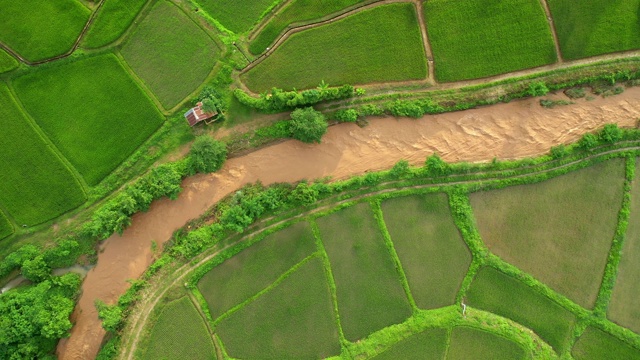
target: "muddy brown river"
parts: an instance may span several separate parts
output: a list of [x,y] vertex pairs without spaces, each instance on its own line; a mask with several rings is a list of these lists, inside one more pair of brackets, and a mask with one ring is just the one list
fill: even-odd
[[58,347],[59,359],[95,359],[105,332],[102,328],[93,304],[97,298],[113,304],[129,286],[126,280],[139,277],[152,261],[151,245],[153,241],[161,244],[170,238],[171,234],[189,220],[198,216],[224,196],[246,184],[260,180],[264,184],[312,179],[329,176],[339,179],[373,170],[389,168],[402,158],[416,165],[423,163],[426,157],[436,152],[446,161],[488,161],[494,158],[511,159],[539,155],[548,151],[551,146],[575,141],[586,132],[592,131],[608,123],[614,122],[627,127],[636,126],[640,115],[640,87],[628,89],[621,95],[589,101],[582,99],[573,104],[545,110],[538,103],[540,99],[529,99],[459,112],[424,117],[420,119],[371,118],[368,127],[360,128],[353,124],[342,124],[331,127],[319,145],[308,145],[293,140],[277,144],[228,161],[220,171],[214,174],[194,176],[183,181],[184,190],[176,201],[165,200],[155,201],[148,212],[135,215],[132,224],[121,236],[115,235],[101,243],[97,266],[88,273],[82,285],[82,294],[72,317],[75,324],[68,339],[63,340]]

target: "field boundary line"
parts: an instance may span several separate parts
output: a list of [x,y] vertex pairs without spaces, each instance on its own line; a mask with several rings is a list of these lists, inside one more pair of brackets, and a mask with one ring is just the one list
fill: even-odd
[[[490,178],[417,185],[386,189],[357,196],[344,200],[333,202],[329,204],[288,218],[269,225],[253,232],[248,232],[237,240],[217,249],[211,248],[211,252],[205,252],[198,255],[190,261],[171,272],[178,275],[169,283],[157,284],[146,293],[150,296],[144,296],[146,301],[140,304],[140,308],[128,323],[133,335],[127,336],[128,342],[124,345],[124,350],[120,352],[119,359],[132,359],[143,328],[151,311],[170,287],[183,280],[194,271],[225,251],[233,248],[247,239],[267,230],[301,217],[310,217],[314,214],[322,211],[369,197],[402,190],[447,187],[472,183],[487,183],[498,180],[524,178],[555,171],[582,163],[586,161],[614,154],[640,150],[640,145],[634,142],[634,146],[614,149],[591,155],[543,170],[512,176],[497,176]],[[267,221],[268,218],[261,221]]]
[[[19,110],[26,120],[27,123],[41,139],[44,143],[72,175],[81,189],[84,195],[86,204],[88,198],[88,193],[90,188],[84,178],[68,159],[64,155],[58,147],[49,137],[27,110],[15,91],[12,84],[8,82],[7,87],[13,100],[17,106]],[[58,216],[60,216],[74,209],[73,208]],[[81,207],[84,203],[80,205]]]
[[253,41],[262,30],[270,23],[273,18],[283,10],[290,4],[297,0],[279,0],[279,3],[273,8],[271,10],[269,14],[265,14],[249,31],[247,38],[248,42]]
[[[101,0],[93,10],[89,9],[91,13],[88,19],[80,33],[76,39],[71,49],[64,53],[53,57],[33,62],[27,60],[7,45],[0,41],[0,47],[25,64],[31,66],[43,64],[47,63],[64,58],[68,57],[77,49],[87,30],[91,26],[97,15],[96,15],[103,5],[106,0]],[[82,6],[88,9],[86,6],[79,1],[75,0]]]
[[187,296],[205,324],[205,328],[206,327],[213,344],[216,355],[217,360],[225,360],[215,340],[215,334],[209,320],[204,312],[200,306],[200,305],[192,291],[193,290],[187,289]]
[[555,24],[550,8],[548,4],[548,0],[539,0],[545,12],[548,24],[549,24],[554,43],[557,56],[557,63],[560,64],[564,62],[560,46],[560,43]]
[[337,326],[342,351],[348,351],[347,345],[349,342],[345,337],[341,322],[339,311],[339,307],[337,299],[337,293],[335,281],[328,254],[322,240],[319,228],[315,219],[309,219],[308,222],[309,222],[315,239],[316,245],[322,261],[327,284],[329,288],[334,316],[334,320]]
[[272,45],[268,50],[264,52],[257,58],[243,69],[239,71],[241,76],[262,62],[287,40],[291,36],[299,32],[335,22],[362,11],[384,5],[396,3],[409,3],[413,0],[381,0],[364,5],[343,13],[335,17],[317,22],[290,28],[283,33]]
[[143,92],[148,99],[153,103],[158,111],[164,116],[166,122],[166,117],[170,115],[170,112],[166,109],[164,107],[156,96],[147,85],[135,72],[129,65],[124,58],[120,51],[116,50],[111,53],[114,54],[117,59],[119,63],[125,71],[130,77]]
[[212,324],[215,328],[223,321],[236,312],[244,308],[272,290],[279,285],[300,268],[315,258],[319,258],[321,255],[316,251],[306,257],[281,274],[276,280],[258,292],[239,304],[231,308],[216,318]]
[[434,58],[433,53],[429,39],[428,34],[426,20],[424,16],[424,12],[423,3],[421,0],[414,0],[413,2],[416,7],[417,14],[418,18],[418,24],[420,28],[421,36],[422,37],[424,50],[427,61],[427,83],[436,84],[434,64]]
[[395,265],[397,274],[401,283],[406,296],[411,306],[413,313],[416,313],[419,309],[412,294],[407,277],[394,245],[387,227],[381,207],[380,199],[376,199],[370,202],[370,206],[378,227],[378,229],[382,234],[383,239],[388,252]]

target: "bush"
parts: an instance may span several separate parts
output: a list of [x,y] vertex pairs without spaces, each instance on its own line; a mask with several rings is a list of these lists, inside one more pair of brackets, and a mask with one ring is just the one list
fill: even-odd
[[35,283],[43,281],[50,277],[51,269],[47,264],[44,259],[43,255],[39,255],[34,258],[25,261],[22,265],[22,275],[27,279]]
[[277,88],[273,88],[270,93],[262,93],[259,98],[254,98],[243,91],[239,89],[234,90],[234,94],[238,100],[243,104],[263,111],[274,112],[297,108],[297,107],[313,105],[319,102],[333,100],[349,98],[354,96],[358,93],[354,87],[350,85],[344,85],[340,87],[327,87],[321,84],[318,88],[314,89],[305,90],[301,92],[293,91],[286,91]]
[[410,167],[408,161],[404,160],[399,160],[393,167],[389,172],[392,177],[397,179],[401,178],[410,173]]
[[296,187],[290,194],[290,201],[297,205],[301,205],[305,206],[310,205],[316,202],[318,198],[319,193],[316,187],[310,186],[305,182],[300,182]]
[[122,323],[122,309],[116,304],[110,306],[105,304],[102,300],[96,300],[95,305],[98,311],[98,316],[102,321],[102,327],[107,331],[116,333],[118,331]]
[[583,135],[583,136],[579,141],[579,146],[583,149],[588,150],[598,145],[598,139],[595,135],[590,133],[587,133]]
[[582,98],[586,96],[586,92],[584,88],[573,88],[565,90],[565,94],[570,98],[573,99]]
[[533,82],[531,83],[530,83],[527,91],[527,95],[534,97],[547,95],[546,94],[550,91],[544,82]]
[[558,159],[568,155],[569,151],[568,150],[564,144],[559,145],[551,148],[550,153],[553,159]]
[[435,176],[442,176],[447,175],[450,171],[450,166],[435,153],[426,159],[425,165],[429,174]]
[[619,128],[617,124],[606,124],[599,134],[599,139],[604,142],[609,143],[613,143],[621,139],[623,135],[623,131]]
[[323,114],[310,107],[302,109],[298,109],[292,112],[291,115],[290,129],[292,137],[306,143],[314,143],[312,142],[320,143],[322,137],[327,131],[328,125]]
[[335,113],[335,119],[341,122],[356,122],[358,118],[359,115],[357,110],[353,109],[343,109],[345,110],[340,110]]
[[227,149],[224,143],[216,140],[207,135],[203,135],[196,138],[189,152],[188,170],[189,174],[202,173],[210,173],[216,171],[221,168],[225,161],[227,156]]

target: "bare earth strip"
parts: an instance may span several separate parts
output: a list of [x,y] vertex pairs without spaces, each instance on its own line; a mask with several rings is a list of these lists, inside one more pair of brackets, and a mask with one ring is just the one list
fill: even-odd
[[286,141],[228,161],[218,173],[192,177],[183,182],[184,190],[176,201],[163,200],[155,202],[147,213],[137,214],[123,236],[114,235],[102,244],[97,266],[88,274],[83,284],[83,293],[73,315],[76,324],[72,330],[70,338],[58,347],[59,359],[90,359],[95,357],[104,334],[93,305],[95,299],[102,299],[111,304],[130,286],[125,280],[139,277],[151,262],[151,242],[164,243],[174,231],[190,219],[195,218],[227,194],[246,184],[260,180],[265,184],[331,176],[338,179],[390,167],[402,158],[418,166],[428,156],[437,151],[446,161],[486,161],[494,158],[505,159],[521,158],[543,154],[552,146],[577,140],[582,134],[596,129],[607,123],[615,122],[623,126],[635,126],[640,114],[640,88],[632,88],[617,96],[589,101],[580,100],[576,104],[546,110],[538,104],[539,99],[530,99],[459,112],[413,119],[374,118],[366,128],[360,128],[352,123],[331,127],[320,145],[308,145],[295,141]]

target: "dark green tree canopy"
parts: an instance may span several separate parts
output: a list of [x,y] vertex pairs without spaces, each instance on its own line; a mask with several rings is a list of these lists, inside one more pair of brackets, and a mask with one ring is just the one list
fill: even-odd
[[306,143],[320,143],[323,135],[327,132],[328,124],[323,114],[315,110],[311,107],[294,110],[291,114],[290,130],[292,137]]
[[227,149],[224,143],[216,140],[206,135],[196,138],[190,150],[189,157],[189,169],[191,174],[200,173],[211,173],[221,168],[225,161],[227,156]]

